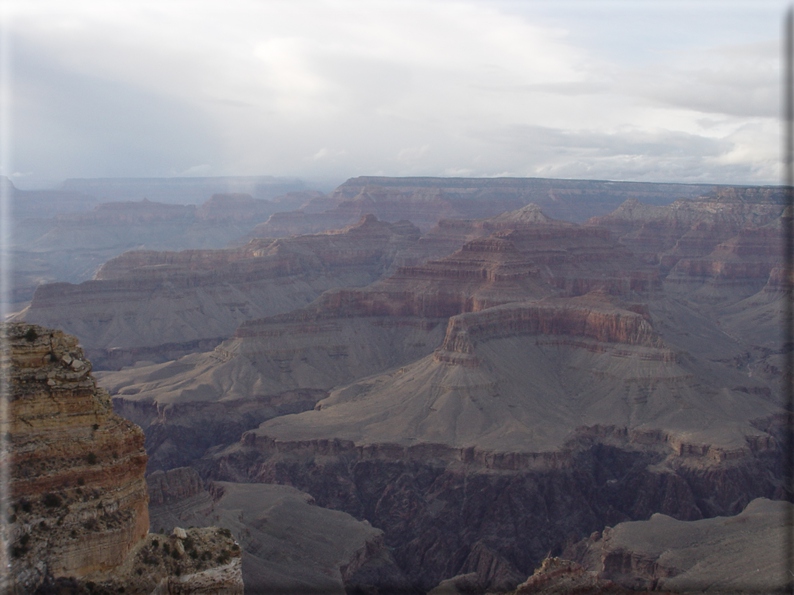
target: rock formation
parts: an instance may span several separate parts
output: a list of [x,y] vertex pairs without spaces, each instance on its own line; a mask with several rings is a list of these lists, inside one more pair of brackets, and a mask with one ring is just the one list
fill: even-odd
[[[451,588],[512,589],[525,580],[545,557],[608,525],[647,518],[658,512],[686,522],[739,512],[755,497],[781,497],[781,443],[785,417],[775,396],[783,357],[770,333],[781,301],[781,271],[774,253],[780,207],[773,192],[722,190],[713,195],[660,208],[628,202],[613,219],[583,226],[550,220],[534,205],[486,220],[445,220],[408,251],[396,272],[365,287],[331,289],[309,305],[241,323],[232,337],[211,350],[171,362],[104,373],[100,381],[113,393],[115,407],[144,426],[156,470],[191,464],[206,482],[287,484],[311,495],[318,505],[344,511],[377,527],[411,589],[426,591],[449,579]],[[592,578],[589,568],[566,567],[559,576]],[[632,233],[646,234],[632,243]]]
[[307,308],[242,324],[234,336],[210,353],[190,356],[173,363],[127,370],[103,376],[120,411],[148,407],[148,427],[188,438],[199,433],[180,426],[178,411],[218,411],[257,395],[285,399],[313,395],[314,409],[271,418],[243,433],[240,442],[223,448],[221,435],[195,464],[204,476],[220,481],[289,484],[311,494],[320,505],[349,512],[383,530],[386,543],[414,589],[426,590],[451,577],[474,574],[483,588],[513,588],[526,577],[547,552],[604,526],[661,512],[686,520],[739,512],[752,497],[772,497],[780,488],[776,470],[781,450],[774,428],[781,411],[770,395],[770,383],[726,362],[740,361],[747,343],[728,336],[708,317],[684,303],[665,298],[658,268],[635,257],[603,228],[560,224],[538,217],[534,209],[487,223],[494,227],[445,258],[400,268],[394,275],[365,288],[330,290]]
[[[149,521],[144,473],[146,462],[143,433],[137,426],[113,413],[107,392],[95,385],[90,365],[74,337],[35,325],[11,324],[3,328],[8,340],[7,357],[3,367],[8,379],[8,410],[0,429],[8,441],[10,459],[2,462],[9,470],[10,523],[7,530],[10,559],[3,589],[9,592],[32,592],[39,588],[66,586],[101,587],[126,586],[129,592],[149,593],[161,582],[164,587],[177,579],[171,571],[180,567],[175,555],[173,562],[158,554],[151,563],[142,559],[152,542],[148,532]],[[242,582],[230,559],[223,586],[228,593],[242,593]],[[216,530],[208,530],[201,539],[217,542]],[[217,563],[204,563],[204,569],[217,574]],[[182,574],[199,571],[195,564],[188,564]],[[152,569],[143,570],[154,563],[164,571]],[[206,575],[194,579],[207,581]]]
[[205,491],[197,473],[193,468],[177,468],[169,471],[152,473],[147,479],[151,501],[151,528],[169,533],[173,527],[189,525],[203,526],[211,524],[229,529],[242,547],[242,567],[246,590],[257,593],[311,592],[324,593],[367,592],[377,589],[396,590],[406,582],[386,547],[381,531],[344,513],[319,507],[309,495],[288,486],[221,482],[211,482]]
[[177,252],[131,251],[111,260],[98,271],[95,280],[78,284],[49,284],[37,289],[30,307],[16,317],[31,322],[56,326],[78,336],[97,366],[116,368],[141,360],[164,361],[194,351],[210,349],[233,332],[243,321],[287,311],[310,302],[326,289],[366,285],[388,272],[398,254],[417,240],[419,231],[409,223],[385,224],[370,216],[362,219],[358,224],[337,232],[278,240],[255,240],[242,247],[223,250],[192,250]]
[[[386,280],[361,289],[343,289],[327,292],[313,305],[286,314],[243,322],[233,337],[209,353],[190,355],[176,362],[128,370],[102,378],[115,395],[117,409],[145,428],[153,469],[185,465],[208,449],[275,416],[309,409],[332,388],[393,367],[407,364],[432,353],[442,343],[448,317],[505,303],[560,294],[574,295],[596,288],[621,293],[654,288],[654,273],[609,238],[607,231],[541,220],[538,224],[513,224],[513,230],[498,223],[488,239],[474,240],[449,257],[419,266],[403,267]],[[183,456],[176,455],[173,443],[181,443]]]
[[621,523],[598,532],[567,549],[564,554],[576,560],[599,579],[612,581],[627,589],[663,590],[673,592],[741,593],[784,592],[793,582],[785,560],[784,547],[791,503],[756,498],[740,514],[730,517],[719,517],[686,522],[661,514],[654,514],[649,520]]
[[365,176],[350,179],[340,186],[324,200],[296,211],[276,213],[252,232],[257,237],[276,237],[317,232],[350,224],[369,212],[386,221],[409,220],[425,232],[444,219],[479,219],[496,216],[532,203],[538,204],[552,217],[581,223],[591,216],[607,214],[629,197],[639,197],[652,204],[666,204],[678,198],[692,198],[712,190],[713,186],[703,185],[656,184],[575,180],[497,178],[493,179],[457,178],[394,178]]

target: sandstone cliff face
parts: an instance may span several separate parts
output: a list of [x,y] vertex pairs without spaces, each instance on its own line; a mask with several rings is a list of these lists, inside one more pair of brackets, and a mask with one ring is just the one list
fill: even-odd
[[[210,592],[242,594],[239,553],[222,562],[206,557],[201,562],[179,563],[185,552],[166,557],[167,551],[153,552],[153,538],[148,536],[149,512],[145,478],[146,454],[143,447],[144,436],[139,427],[113,413],[107,392],[97,387],[88,362],[76,339],[62,332],[33,325],[9,324],[3,328],[8,341],[3,370],[8,379],[8,408],[0,429],[8,440],[9,452],[2,465],[8,467],[10,504],[8,532],[9,572],[0,581],[3,592],[28,593],[40,589],[55,592],[65,588],[76,592],[114,592],[122,586],[129,593],[189,593]],[[232,547],[234,542],[213,528],[195,536],[195,541],[220,544]]]
[[82,577],[97,571],[108,571],[121,564],[135,545],[148,531],[147,493],[143,475],[146,463],[143,432],[136,426],[113,413],[107,392],[97,387],[90,374],[91,368],[75,338],[37,326],[8,325],[9,347],[10,412],[1,429],[10,436],[11,458],[11,495],[14,520],[11,526],[12,552],[11,573],[20,589],[32,589],[45,575]]

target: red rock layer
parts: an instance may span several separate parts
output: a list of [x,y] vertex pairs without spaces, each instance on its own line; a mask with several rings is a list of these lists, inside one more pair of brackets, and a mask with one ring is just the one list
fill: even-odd
[[137,426],[113,413],[107,392],[97,387],[90,373],[91,367],[74,337],[38,326],[13,324],[6,326],[9,341],[9,414],[2,427],[10,441],[10,492],[13,514],[11,528],[11,575],[23,589],[33,586],[45,575],[80,577],[96,571],[105,571],[120,565],[136,543],[148,533],[148,500],[144,475],[146,463],[143,432]]
[[[564,336],[593,340],[606,343],[621,343],[648,347],[661,348],[663,343],[651,326],[647,312],[639,313],[620,308],[604,302],[599,303],[595,300],[550,300],[506,305],[479,312],[455,316],[450,321],[441,351],[468,354],[472,353],[477,342],[513,335],[535,335]],[[670,351],[669,358],[675,357]]]

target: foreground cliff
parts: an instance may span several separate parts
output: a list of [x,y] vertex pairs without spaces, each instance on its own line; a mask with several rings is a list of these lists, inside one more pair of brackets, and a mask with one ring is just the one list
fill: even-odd
[[[9,460],[2,461],[10,470],[9,553],[10,571],[1,586],[14,594],[62,584],[128,585],[127,592],[150,592],[161,583],[164,589],[174,575],[168,570],[174,565],[161,554],[151,557],[155,564],[144,562],[142,552],[153,545],[149,535],[148,495],[144,476],[146,457],[143,432],[137,426],[113,413],[108,394],[95,385],[90,366],[75,338],[58,331],[32,325],[11,324],[4,327],[9,341],[3,371],[8,379],[8,413],[0,429],[9,441]],[[225,582],[235,586],[226,592],[241,592],[240,572],[230,568],[233,576]],[[212,531],[203,539],[209,542],[224,541]],[[144,575],[144,568],[155,565],[161,570],[149,569]]]

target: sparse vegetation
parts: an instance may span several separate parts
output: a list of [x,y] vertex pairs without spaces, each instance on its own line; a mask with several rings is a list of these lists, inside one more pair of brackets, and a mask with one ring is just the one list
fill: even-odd
[[231,558],[230,554],[228,550],[222,550],[220,554],[217,556],[216,561],[220,564],[225,564],[229,562]]
[[62,499],[58,495],[54,493],[47,493],[42,497],[42,502],[46,507],[51,508],[55,508],[60,507],[62,503]]

